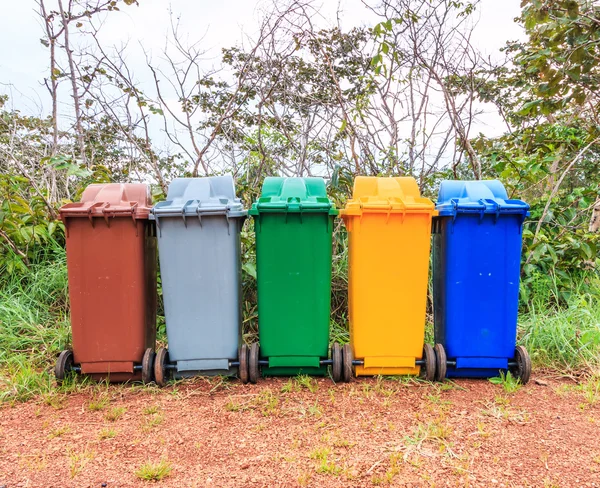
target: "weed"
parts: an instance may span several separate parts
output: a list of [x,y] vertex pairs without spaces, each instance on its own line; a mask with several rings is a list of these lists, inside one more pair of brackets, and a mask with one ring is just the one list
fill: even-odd
[[159,413],[161,408],[155,405],[153,406],[148,406],[143,409],[142,413],[145,415],[154,415]]
[[116,430],[112,428],[104,428],[99,432],[98,436],[99,440],[103,440],[110,439],[114,438],[117,434]]
[[600,376],[593,375],[584,382],[577,386],[576,388],[583,393],[584,398],[586,402],[589,406],[593,406],[600,398]]
[[322,416],[322,411],[319,406],[318,403],[318,399],[314,404],[309,406],[308,408],[308,412],[311,416],[319,418]]
[[93,399],[89,401],[87,406],[88,410],[93,411],[100,411],[105,409],[109,404],[109,398],[105,395],[100,395],[100,396],[92,398]]
[[505,420],[520,423],[526,423],[530,421],[530,414],[526,411],[513,408],[507,398],[500,397],[496,397],[495,401],[491,402],[486,402],[481,412],[483,416],[488,416],[500,420]]
[[54,392],[49,392],[43,396],[43,403],[57,410],[62,410],[66,405],[67,399],[67,395],[61,394]]
[[135,471],[135,476],[140,479],[148,481],[160,481],[170,475],[172,469],[172,465],[167,459],[163,459],[158,462],[146,462]]
[[69,469],[70,477],[74,478],[83,470],[90,460],[92,460],[94,456],[94,452],[89,450],[87,446],[82,452],[70,451],[68,455],[69,459]]
[[452,427],[446,422],[444,417],[441,416],[426,423],[419,423],[413,430],[413,435],[407,438],[407,442],[410,444],[420,445],[426,441],[433,441],[441,444],[445,444],[445,442],[451,435],[453,431]]
[[316,393],[318,389],[318,385],[317,381],[313,378],[307,375],[299,375],[296,377],[296,381],[299,387],[307,389],[312,393]]
[[513,376],[510,371],[504,372],[500,371],[500,375],[497,377],[493,377],[488,380],[494,384],[501,385],[506,393],[513,393],[519,390],[522,385],[520,379]]
[[319,448],[315,448],[309,455],[310,458],[319,462],[315,468],[318,473],[325,474],[339,475],[342,470],[342,468],[336,465],[335,462],[329,459],[331,452],[330,448],[326,447]]
[[235,412],[241,411],[245,409],[243,405],[235,401],[230,397],[225,405],[225,409],[226,411]]
[[303,487],[308,486],[309,483],[311,478],[311,474],[309,472],[305,472],[299,476],[297,480],[299,485]]
[[296,391],[298,391],[298,383],[296,382],[291,378],[281,387],[281,393],[285,393],[283,394],[290,393]]
[[72,431],[70,427],[66,425],[62,425],[52,430],[48,435],[48,439],[52,439],[58,437],[60,437]]
[[163,423],[164,419],[164,414],[156,414],[147,417],[142,420],[141,427],[142,431],[146,433],[150,431]]
[[123,407],[114,407],[105,413],[105,418],[107,421],[114,422],[121,418],[126,411],[127,410]]
[[267,390],[262,390],[256,398],[255,403],[256,405],[261,411],[264,416],[269,416],[276,413],[279,403],[279,398],[273,394],[273,392],[269,389],[265,389]]

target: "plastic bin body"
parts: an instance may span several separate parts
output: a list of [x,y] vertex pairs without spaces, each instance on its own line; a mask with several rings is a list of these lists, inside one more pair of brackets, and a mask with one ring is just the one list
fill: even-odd
[[145,348],[154,348],[156,332],[156,242],[153,224],[147,220],[151,205],[149,187],[144,184],[93,184],[86,188],[79,203],[70,203],[60,208],[60,216],[66,227],[66,245],[74,363],[80,365],[82,373],[98,377],[107,377],[112,381],[136,380],[141,378],[141,373],[134,370],[134,365],[141,363]]
[[268,177],[264,182],[261,197],[254,203],[250,212],[255,221],[259,331],[261,356],[268,359],[268,366],[263,368],[263,375],[326,374],[327,366],[320,366],[320,360],[328,358],[332,261],[332,242],[333,220],[337,212],[326,194],[325,181],[320,178],[282,178]]
[[176,376],[182,377],[200,373],[207,374],[235,374],[238,368],[230,368],[229,361],[237,361],[241,332],[241,294],[240,231],[247,214],[236,196],[232,176],[215,177],[175,179],[169,187],[167,201],[158,203],[152,211],[157,227],[160,266],[169,353],[169,360],[177,365]]
[[448,377],[485,377],[496,376],[500,370],[508,370],[508,361],[514,357],[516,341],[523,222],[528,213],[528,205],[520,200],[509,200],[502,183],[494,181],[444,181],[441,185],[437,207],[440,216],[435,219],[433,247],[434,316],[436,342],[444,344],[448,360],[457,364],[448,367]]
[[359,177],[355,179],[352,199],[341,213],[349,234],[349,304],[350,338],[354,359],[365,361],[363,365],[356,366],[356,376],[373,375],[419,374],[421,368],[414,362],[423,356],[431,228],[434,205],[431,200],[420,197],[416,179],[408,177],[393,178]]

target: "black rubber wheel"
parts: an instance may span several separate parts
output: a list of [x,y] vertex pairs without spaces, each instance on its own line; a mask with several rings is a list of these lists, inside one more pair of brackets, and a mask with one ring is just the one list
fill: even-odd
[[424,362],[424,365],[421,365],[420,377],[428,381],[434,381],[436,374],[436,359],[434,350],[432,346],[428,344],[424,344],[423,350],[423,354],[422,358]]
[[342,353],[343,369],[342,373],[343,377],[343,381],[347,383],[350,382],[353,376],[353,357],[352,350],[350,344],[345,344],[342,349]]
[[247,384],[249,380],[248,355],[248,346],[244,343],[239,350],[239,364],[238,375],[240,380],[243,384]]
[[157,351],[154,363],[154,374],[155,380],[157,385],[161,386],[165,386],[170,379],[171,376],[170,371],[171,370],[166,368],[169,363],[169,356],[167,348],[161,348]]
[[147,348],[144,354],[142,361],[142,381],[144,384],[148,384],[154,381],[154,371],[155,353],[152,348]]
[[332,378],[335,383],[341,382],[342,376],[342,351],[340,346],[338,343],[334,343],[332,347],[331,353],[332,361]]
[[436,365],[435,380],[440,382],[445,380],[447,369],[447,357],[443,345],[438,343],[439,344],[435,344],[434,349],[436,360]]
[[259,364],[259,343],[253,343],[250,347],[248,363],[249,375],[249,381],[254,384],[256,384],[258,380],[260,375]]
[[525,347],[521,346],[517,346],[515,350],[515,354],[514,361],[516,362],[516,366],[511,369],[511,374],[520,380],[521,384],[526,384],[530,379],[532,367],[530,357]]
[[55,366],[55,374],[56,380],[59,385],[62,383],[66,376],[72,369],[74,364],[73,361],[73,352],[69,350],[65,350],[60,353]]

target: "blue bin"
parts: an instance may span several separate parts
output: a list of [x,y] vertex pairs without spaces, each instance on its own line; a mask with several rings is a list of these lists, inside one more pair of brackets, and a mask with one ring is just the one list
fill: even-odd
[[509,199],[501,181],[442,181],[436,206],[440,215],[433,220],[433,267],[435,340],[443,345],[447,358],[447,377],[492,377],[508,369],[524,383],[528,381],[531,368],[529,356],[523,347],[516,347],[517,324],[523,221],[529,214],[529,205],[523,201]]

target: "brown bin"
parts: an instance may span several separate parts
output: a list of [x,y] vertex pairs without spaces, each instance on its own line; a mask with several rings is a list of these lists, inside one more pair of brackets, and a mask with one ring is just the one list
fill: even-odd
[[57,381],[61,382],[70,370],[100,378],[107,378],[111,381],[142,380],[152,381],[156,330],[156,238],[153,222],[148,220],[152,204],[148,184],[92,184],[86,188],[79,203],[68,203],[60,209],[60,218],[65,224],[73,351],[64,351],[60,354],[55,370]]

